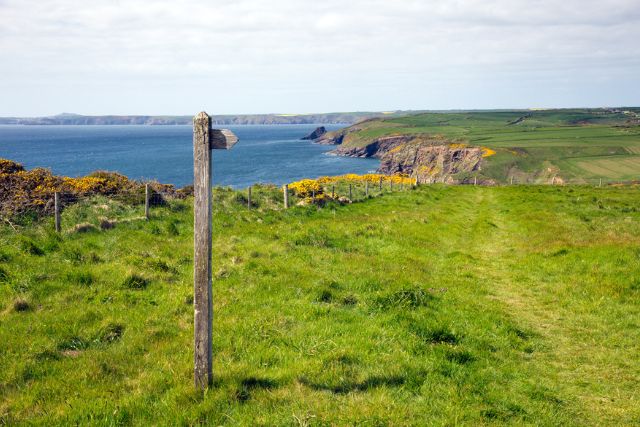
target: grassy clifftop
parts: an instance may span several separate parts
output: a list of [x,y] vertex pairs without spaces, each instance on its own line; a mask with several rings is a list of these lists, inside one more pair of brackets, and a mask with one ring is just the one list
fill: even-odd
[[[486,158],[482,165],[481,176],[503,182],[513,177],[522,181],[540,179],[545,180],[554,175],[566,180],[587,182],[601,178],[613,180],[632,180],[640,178],[640,109],[612,110],[608,109],[541,110],[428,113],[401,117],[374,119],[359,123],[329,136],[334,138],[342,136],[342,146],[344,150],[365,147],[378,139],[395,135],[417,136],[432,141],[437,138],[456,144],[461,143],[493,149],[497,154]],[[463,179],[472,174],[468,171],[455,178]]]
[[[19,230],[0,229],[0,424],[176,425],[180,424],[245,425],[451,424],[632,425],[640,421],[636,389],[639,372],[640,234],[637,188],[430,186],[343,206],[298,207],[285,211],[266,206],[247,211],[241,193],[223,190],[215,191],[214,238],[214,386],[204,395],[194,392],[192,384],[192,214],[190,201],[175,201],[153,210],[151,221],[122,222],[110,230],[54,235],[48,222]],[[101,201],[64,212],[62,224],[73,223],[72,215],[90,217],[94,209],[110,210],[109,202]]]

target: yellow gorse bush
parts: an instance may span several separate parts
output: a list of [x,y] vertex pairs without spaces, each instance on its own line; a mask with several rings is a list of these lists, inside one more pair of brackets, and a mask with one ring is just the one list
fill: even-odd
[[305,179],[289,184],[289,188],[297,195],[301,197],[309,197],[314,195],[319,195],[323,190],[321,184],[317,180],[309,179]]
[[[130,200],[144,193],[144,183],[131,180],[125,176],[117,173],[98,171],[84,177],[72,178],[53,175],[50,170],[43,168],[35,168],[31,170],[25,170],[21,164],[5,159],[0,159],[0,214],[5,213],[11,215],[32,211],[39,214],[50,213],[52,208],[54,193],[59,192],[64,193],[73,200],[86,195],[114,195],[125,196]],[[176,195],[174,186],[154,182],[149,184],[153,191],[165,195]]]
[[291,183],[288,186],[296,195],[304,198],[311,197],[315,192],[316,198],[324,196],[324,185],[340,183],[363,183],[368,182],[372,184],[378,184],[382,178],[383,183],[388,183],[391,181],[395,184],[406,184],[411,185],[415,183],[415,178],[410,177],[406,174],[385,175],[379,174],[366,174],[362,175],[354,174],[346,174],[335,176],[323,176],[316,179],[305,179]]
[[487,147],[482,147],[482,151],[483,151],[482,157],[484,158],[492,156],[496,154],[496,151],[491,149]]

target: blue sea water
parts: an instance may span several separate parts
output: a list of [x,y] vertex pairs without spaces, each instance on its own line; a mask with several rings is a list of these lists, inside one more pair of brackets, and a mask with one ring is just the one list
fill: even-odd
[[[26,168],[41,167],[50,168],[54,174],[69,176],[81,176],[96,170],[116,171],[135,179],[153,179],[180,187],[193,182],[192,127],[187,126],[14,126],[0,126],[0,158],[7,158],[24,164]],[[256,183],[268,183],[281,184],[304,178],[349,173],[366,173],[375,170],[379,164],[377,160],[331,156],[325,153],[336,147],[319,145],[299,139],[314,130],[316,125],[248,125],[244,126],[224,126],[230,129],[240,138],[240,142],[231,150],[213,150],[213,184],[237,187],[244,187]],[[334,130],[341,126],[327,125],[327,130]]]

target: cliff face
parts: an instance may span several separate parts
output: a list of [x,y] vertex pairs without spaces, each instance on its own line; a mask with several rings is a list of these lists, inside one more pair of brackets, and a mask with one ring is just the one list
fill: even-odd
[[[403,135],[379,137],[366,145],[359,147],[342,146],[333,151],[334,154],[352,157],[375,157],[381,160],[379,171],[384,174],[403,173],[417,178],[422,182],[456,174],[462,172],[473,172],[480,169],[483,157],[483,148],[454,143],[440,138],[431,138],[423,136]],[[338,135],[333,137],[333,143],[341,143],[345,135]]]
[[302,138],[302,140],[315,140],[320,138],[327,133],[326,128],[323,126],[319,126],[321,127],[317,127],[314,131],[307,135]]

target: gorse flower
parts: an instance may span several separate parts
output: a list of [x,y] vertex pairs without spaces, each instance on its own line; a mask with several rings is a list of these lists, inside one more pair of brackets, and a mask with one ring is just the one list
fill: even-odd
[[395,184],[404,184],[411,185],[415,183],[415,179],[406,174],[385,175],[379,174],[366,174],[362,175],[352,174],[346,174],[335,176],[323,176],[316,179],[305,179],[288,184],[289,189],[293,191],[295,195],[304,198],[312,197],[315,193],[316,198],[324,198],[325,189],[322,187],[325,185],[343,183],[363,184],[367,182],[374,184],[380,183],[381,178],[383,183],[393,182]]

